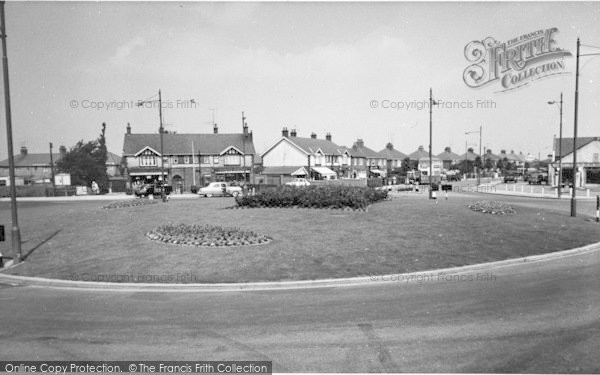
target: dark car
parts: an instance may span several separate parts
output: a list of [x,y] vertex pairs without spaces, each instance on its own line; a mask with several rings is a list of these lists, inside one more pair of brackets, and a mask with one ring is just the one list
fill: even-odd
[[512,182],[516,183],[517,181],[517,176],[513,174],[509,174],[504,176],[504,183]]
[[534,173],[529,176],[528,181],[529,184],[546,184],[548,181],[548,177],[547,173]]
[[147,197],[151,195],[154,196],[161,196],[164,190],[164,195],[170,195],[172,191],[172,186],[167,184],[157,183],[148,183],[143,185],[135,191],[135,195],[139,197]]

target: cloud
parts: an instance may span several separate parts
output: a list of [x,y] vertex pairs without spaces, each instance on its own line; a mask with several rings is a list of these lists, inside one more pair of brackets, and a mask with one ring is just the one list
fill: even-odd
[[130,57],[134,49],[145,46],[146,42],[143,38],[138,36],[132,39],[125,44],[117,48],[116,52],[113,56],[108,59],[111,65],[119,67],[130,64]]

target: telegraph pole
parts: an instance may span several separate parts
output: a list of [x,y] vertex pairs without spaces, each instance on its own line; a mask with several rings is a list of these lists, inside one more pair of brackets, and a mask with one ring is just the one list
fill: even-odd
[[482,152],[482,127],[480,124],[479,133],[480,137],[479,141],[479,148],[480,160],[480,164],[478,167],[477,185],[479,186],[481,181],[480,182],[481,176],[481,170],[483,166],[482,164],[483,160]]
[[430,95],[429,100],[430,108],[430,113],[429,136],[429,199],[432,199],[432,190],[433,186],[432,179],[432,111],[433,103],[432,92],[432,88],[430,88]]
[[245,140],[246,136],[245,131],[246,124],[245,122],[246,118],[243,111],[242,112],[242,136],[243,156],[242,154],[243,162],[244,183],[247,183],[246,162]]
[[3,55],[2,59],[3,65],[4,90],[5,104],[6,123],[9,169],[9,174],[11,201],[11,209],[12,223],[11,236],[12,248],[14,256],[14,264],[19,263],[22,257],[20,231],[18,224],[16,193],[13,147],[12,138],[12,127],[10,97],[9,78],[6,39],[6,35],[4,1],[0,1],[0,36],[2,40],[2,51]]
[[159,125],[160,141],[161,164],[161,178],[162,182],[161,193],[161,198],[164,203],[166,201],[165,194],[165,188],[166,182],[165,184],[164,162],[164,158],[163,135],[164,131],[163,127],[162,106],[161,90],[159,88],[159,119],[160,127]]
[[574,104],[575,108],[574,113],[574,126],[573,149],[573,184],[571,202],[571,216],[574,217],[576,216],[576,194],[577,160],[577,136],[578,114],[578,104],[579,82],[579,68],[580,46],[580,40],[578,37],[577,41],[576,58],[576,74],[575,95],[575,99]]
[[51,179],[53,190],[53,196],[57,195],[56,194],[55,175],[54,171],[53,152],[53,146],[52,142],[49,143],[50,149],[50,161],[51,171],[51,175],[52,181]]

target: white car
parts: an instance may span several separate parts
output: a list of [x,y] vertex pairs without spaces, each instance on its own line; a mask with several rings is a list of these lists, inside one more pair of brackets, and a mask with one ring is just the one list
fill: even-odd
[[198,194],[205,197],[220,196],[231,196],[235,197],[242,194],[242,188],[238,186],[233,186],[228,183],[224,182],[211,182],[206,186],[198,190]]
[[289,186],[302,187],[306,186],[310,186],[310,182],[304,178],[297,178],[292,181],[286,183],[285,185]]

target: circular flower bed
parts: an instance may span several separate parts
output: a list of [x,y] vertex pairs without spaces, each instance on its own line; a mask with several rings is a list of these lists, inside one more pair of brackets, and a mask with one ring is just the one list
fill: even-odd
[[500,215],[511,214],[515,214],[516,212],[513,207],[505,203],[496,201],[479,201],[468,206],[471,210],[486,213]]
[[244,231],[239,229],[208,225],[167,224],[158,227],[145,235],[150,239],[161,242],[183,245],[211,247],[239,246],[265,244],[271,241],[269,237],[250,231]]
[[157,200],[141,199],[134,199],[130,200],[120,201],[111,202],[110,204],[103,206],[104,209],[108,209],[121,208],[127,207],[140,206],[159,203],[158,202]]

